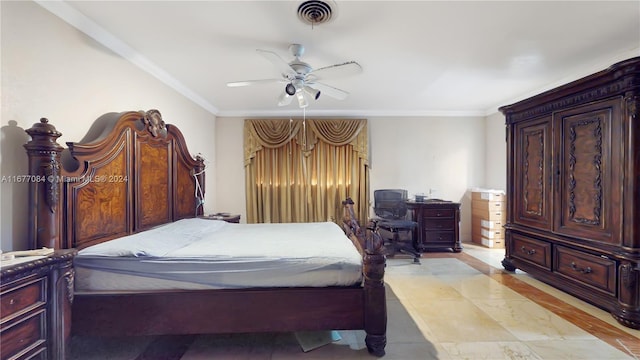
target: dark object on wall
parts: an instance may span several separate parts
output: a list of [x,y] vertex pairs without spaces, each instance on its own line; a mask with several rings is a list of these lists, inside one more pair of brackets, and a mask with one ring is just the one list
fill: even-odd
[[505,238],[506,255],[502,265],[508,270],[520,269],[558,288],[607,310],[622,324],[632,328],[640,329],[640,56],[613,65],[607,69],[541,94],[499,109],[506,115],[507,135],[507,215]]

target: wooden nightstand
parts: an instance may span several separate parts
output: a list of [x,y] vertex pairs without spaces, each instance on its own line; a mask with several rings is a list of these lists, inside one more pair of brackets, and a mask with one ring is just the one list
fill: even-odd
[[422,202],[408,201],[406,203],[408,207],[412,212],[413,221],[417,222],[418,226],[415,232],[418,251],[425,252],[431,250],[440,250],[445,248],[449,248],[456,252],[461,252],[463,248],[459,236],[460,210],[461,204],[449,201],[429,199]]
[[221,213],[214,213],[216,214],[203,215],[202,218],[207,219],[221,220],[225,221],[229,223],[239,223],[240,221],[241,215],[237,214]]
[[74,248],[56,251],[47,257],[4,267],[0,271],[0,359],[64,359],[68,356],[70,331],[71,307],[73,299],[73,286],[74,274],[72,264],[73,258],[77,252]]

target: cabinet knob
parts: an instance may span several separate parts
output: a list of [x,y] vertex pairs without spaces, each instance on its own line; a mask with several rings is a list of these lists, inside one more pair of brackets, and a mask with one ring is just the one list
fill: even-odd
[[10,299],[9,304],[10,305],[14,305],[15,303],[15,299],[11,298],[13,299]]
[[536,250],[534,249],[528,250],[524,247],[526,246],[522,246],[521,248],[522,252],[526,253],[528,255],[532,255],[536,253]]
[[591,267],[587,266],[586,268],[581,268],[576,265],[572,260],[571,265],[572,270],[579,272],[583,274],[588,274],[592,272],[592,271]]

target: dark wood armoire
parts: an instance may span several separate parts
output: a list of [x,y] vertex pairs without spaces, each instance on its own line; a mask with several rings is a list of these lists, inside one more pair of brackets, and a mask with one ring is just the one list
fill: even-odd
[[505,227],[505,241],[506,255],[502,265],[509,271],[519,269],[562,290],[607,310],[622,324],[636,329],[640,328],[640,56],[613,65],[599,72],[500,109],[506,117],[507,137],[507,219]]

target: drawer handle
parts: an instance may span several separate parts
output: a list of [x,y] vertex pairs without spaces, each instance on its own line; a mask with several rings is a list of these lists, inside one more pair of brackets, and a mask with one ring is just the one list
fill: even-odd
[[12,298],[9,302],[9,305],[14,305],[15,303],[15,299]]
[[521,250],[528,255],[533,255],[537,252],[536,251],[535,249],[527,250],[524,245],[523,247],[522,245]]
[[579,268],[572,260],[571,265],[572,270],[577,271],[584,274],[588,274],[592,272],[592,271],[591,267],[581,268]]

